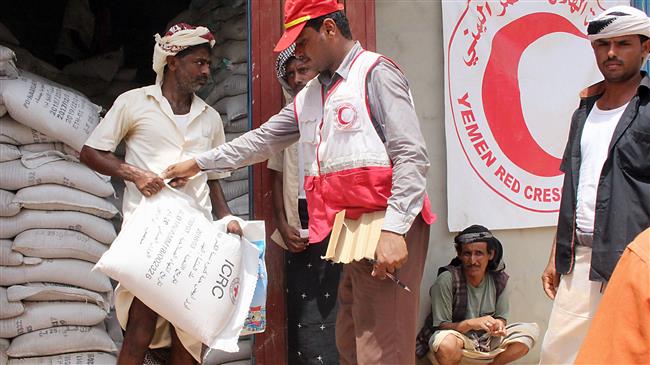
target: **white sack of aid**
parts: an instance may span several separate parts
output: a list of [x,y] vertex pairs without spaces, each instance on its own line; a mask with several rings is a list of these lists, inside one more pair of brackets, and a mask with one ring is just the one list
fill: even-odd
[[126,223],[108,251],[104,254],[95,267],[117,281],[149,307],[176,326],[212,348],[233,352],[238,351],[237,340],[247,317],[258,279],[259,261],[259,249],[247,240],[236,238],[224,232],[183,194],[170,188],[165,188],[153,197],[145,199]]

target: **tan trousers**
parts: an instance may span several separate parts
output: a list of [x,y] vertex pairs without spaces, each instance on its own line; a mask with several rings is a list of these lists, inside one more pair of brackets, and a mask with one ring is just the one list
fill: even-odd
[[530,350],[535,344],[539,335],[539,326],[535,323],[514,323],[506,325],[506,336],[502,337],[491,337],[490,344],[491,351],[487,352],[477,350],[474,342],[467,336],[454,330],[441,330],[436,332],[432,337],[430,341],[430,350],[426,357],[434,364],[439,364],[435,357],[434,353],[438,351],[439,347],[442,342],[448,335],[452,335],[463,341],[462,358],[460,364],[471,364],[475,363],[480,364],[487,364],[491,362],[511,344],[516,342],[523,344]]
[[418,215],[406,237],[408,252],[408,262],[395,274],[413,291],[409,293],[388,279],[380,280],[371,276],[372,265],[366,260],[344,265],[338,294],[339,310],[336,325],[336,341],[341,364],[398,364],[402,365],[415,364],[415,349],[416,327],[419,311],[420,286],[428,248],[429,234],[430,227]]
[[589,275],[592,249],[584,246],[576,246],[575,263],[572,273],[562,276],[553,305],[548,326],[542,345],[539,365],[569,365],[573,364],[582,342],[587,332],[602,297],[602,283],[589,281]]

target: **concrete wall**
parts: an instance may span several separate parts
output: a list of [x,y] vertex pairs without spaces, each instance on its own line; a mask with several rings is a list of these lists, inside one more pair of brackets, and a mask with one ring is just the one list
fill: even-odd
[[[447,222],[446,153],[444,130],[443,47],[441,2],[437,0],[376,0],[377,51],[397,60],[409,79],[422,129],[428,148],[431,164],[428,180],[428,191],[434,211],[438,216],[438,220],[432,228],[425,277],[422,284],[420,319],[421,323],[430,309],[429,289],[435,279],[437,267],[447,264],[455,254],[452,243],[455,233],[449,232]],[[494,231],[504,245],[504,256],[511,279],[509,285],[512,292],[510,321],[538,322],[543,333],[546,329],[551,302],[542,291],[540,277],[548,258],[554,227],[533,229]],[[541,337],[534,350],[517,363],[524,364],[538,363]]]

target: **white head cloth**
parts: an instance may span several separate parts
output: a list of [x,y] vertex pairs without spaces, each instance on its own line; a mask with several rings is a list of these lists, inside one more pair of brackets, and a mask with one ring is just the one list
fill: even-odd
[[153,69],[157,75],[156,80],[156,84],[160,85],[163,79],[164,69],[167,63],[166,56],[174,56],[183,50],[193,46],[205,43],[209,43],[210,47],[213,47],[215,43],[214,37],[208,28],[200,26],[195,27],[182,22],[171,27],[163,38],[158,33],[154,37],[156,43],[154,47],[153,58]]
[[632,7],[620,5],[612,7],[606,10],[590,21],[587,29],[588,39],[592,42],[599,39],[631,35],[643,35],[650,38],[650,18],[642,11]]

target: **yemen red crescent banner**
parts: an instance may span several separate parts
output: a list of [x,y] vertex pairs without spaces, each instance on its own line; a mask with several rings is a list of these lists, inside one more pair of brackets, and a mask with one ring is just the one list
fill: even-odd
[[626,1],[584,0],[542,0],[458,1],[442,0],[445,55],[445,90],[449,229],[459,231],[471,224],[482,224],[495,230],[556,225],[563,180],[559,167],[568,135],[571,115],[579,103],[579,94],[582,89],[603,79],[596,66],[591,45],[586,38],[587,21],[610,6],[630,3]]

